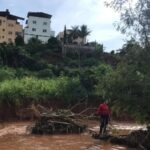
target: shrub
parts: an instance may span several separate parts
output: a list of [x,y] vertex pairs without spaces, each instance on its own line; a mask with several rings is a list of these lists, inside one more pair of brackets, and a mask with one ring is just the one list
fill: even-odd
[[8,68],[0,68],[0,81],[2,81],[15,78],[15,70]]
[[54,76],[53,71],[50,69],[43,69],[45,70],[41,70],[37,73],[37,77],[42,78],[50,78]]
[[81,85],[79,79],[77,78],[60,77],[58,78],[45,80],[34,78],[28,78],[27,76],[27,78],[11,80],[7,80],[3,81],[0,85],[0,102],[3,103],[11,105],[21,105],[25,103],[31,103],[31,100],[35,102],[46,101],[48,102],[50,100],[63,100],[66,104],[74,102],[78,100],[86,95],[86,91],[84,89]]

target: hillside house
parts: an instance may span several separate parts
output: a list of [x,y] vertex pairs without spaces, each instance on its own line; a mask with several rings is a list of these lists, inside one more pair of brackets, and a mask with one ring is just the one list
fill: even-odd
[[[72,30],[71,29],[67,29],[66,32],[67,44],[71,44],[82,45],[86,44],[86,36],[84,39],[79,36],[77,38],[73,39],[70,41],[69,36],[71,34]],[[64,30],[63,32],[59,32],[57,36],[57,39],[62,42],[64,41]]]
[[54,31],[51,30],[51,19],[52,15],[41,12],[29,12],[27,16],[28,18],[26,22],[27,25],[24,30],[24,39],[25,43],[28,43],[29,39],[33,38],[37,38],[38,39],[44,43],[46,43],[50,37],[54,36]]
[[9,10],[7,8],[6,11],[0,11],[0,43],[5,43],[3,42],[10,43],[14,43],[17,36],[18,35],[22,35],[23,33],[23,26],[17,21],[20,20],[24,20],[24,18],[20,17],[10,14]]

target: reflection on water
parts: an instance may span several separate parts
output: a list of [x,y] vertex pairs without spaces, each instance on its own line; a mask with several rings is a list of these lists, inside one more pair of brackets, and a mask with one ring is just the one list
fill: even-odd
[[15,123],[7,124],[3,124],[3,128],[1,125],[0,132],[0,150],[131,150],[131,149],[121,146],[116,145],[112,145],[101,141],[92,139],[90,135],[87,133],[86,133],[79,135],[75,134],[65,135],[53,135],[45,136],[47,135],[41,136],[36,136],[27,134],[25,129],[29,123],[26,123],[23,122],[19,123]]

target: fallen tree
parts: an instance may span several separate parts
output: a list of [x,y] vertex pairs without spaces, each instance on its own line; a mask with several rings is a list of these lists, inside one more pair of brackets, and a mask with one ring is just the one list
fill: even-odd
[[33,126],[32,131],[33,134],[50,134],[71,133],[79,133],[83,132],[86,128],[86,126],[81,124],[74,119],[70,117],[66,116],[65,117],[60,115],[57,116],[53,115],[45,115],[43,116],[42,116],[40,120],[38,120],[35,124],[35,126]]
[[69,110],[61,110],[53,111],[51,108],[50,110],[38,105],[39,106],[34,106],[34,110],[37,110],[34,112],[39,115],[38,119],[35,124],[31,126],[30,131],[31,129],[31,133],[36,134],[53,134],[70,133],[80,133],[86,130],[86,125],[82,124],[81,123],[78,119],[79,119],[80,115],[77,115],[73,113]]

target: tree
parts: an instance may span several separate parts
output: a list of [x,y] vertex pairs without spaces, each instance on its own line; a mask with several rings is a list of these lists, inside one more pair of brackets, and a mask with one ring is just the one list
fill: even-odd
[[45,49],[45,45],[43,44],[42,43],[38,38],[30,38],[27,45],[26,46],[26,50],[32,55],[34,55],[40,52],[43,52]]
[[142,50],[143,50],[141,46],[140,46],[138,42],[137,43],[134,39],[130,39],[132,40],[127,41],[119,51],[119,54],[122,58],[123,61],[124,59],[126,63],[128,61],[129,63],[129,59],[132,60],[134,60],[133,56],[134,58],[138,52]]
[[84,40],[86,36],[87,36],[92,32],[88,30],[90,29],[87,28],[87,25],[82,25],[80,28],[79,35],[82,39],[82,44],[84,44]]
[[61,47],[59,41],[56,39],[58,38],[52,37],[48,40],[47,46],[49,49],[55,52],[57,52],[61,51]]
[[150,24],[149,26],[150,18],[150,1],[148,0],[138,0],[133,2],[130,0],[111,0],[111,2],[106,3],[108,7],[109,6],[112,7],[117,11],[120,13],[120,21],[117,26],[117,29],[121,31],[123,33],[127,33],[133,37],[139,38],[139,42],[145,46],[148,47],[150,46]]
[[15,40],[16,47],[17,46],[23,46],[24,44],[24,40],[22,36],[18,35]]
[[103,53],[104,49],[104,48],[103,44],[96,43],[96,51],[99,53]]
[[119,55],[120,57],[120,61],[116,68],[111,72],[110,72],[104,76],[103,76],[102,80],[98,80],[100,81],[96,87],[98,95],[107,99],[111,99],[113,105],[112,107],[112,111],[118,114],[124,113],[129,114],[135,117],[135,118],[138,117],[138,119],[145,118],[150,110],[148,106],[150,105],[150,100],[149,102],[150,94],[149,90],[150,88],[150,83],[149,79],[150,73],[150,53],[149,49],[145,48],[139,46],[138,43],[132,40],[133,41],[128,41],[122,48],[120,51]]
[[65,24],[64,31],[64,36],[63,41],[65,45],[67,42],[67,35],[66,30],[66,26]]
[[31,38],[30,38],[28,42],[29,45],[32,44],[30,45],[35,44],[41,44],[42,43],[41,40],[40,40],[37,38],[33,38],[35,37]]
[[0,49],[0,58],[2,66],[16,67],[20,67],[23,64],[25,63],[23,62],[26,57],[26,54],[23,48],[22,47],[18,47],[14,45],[10,44],[1,44]]
[[68,36],[68,41],[69,43],[73,43],[73,40],[77,39],[79,36],[79,27],[77,26],[72,26],[72,30],[71,28],[69,35]]

